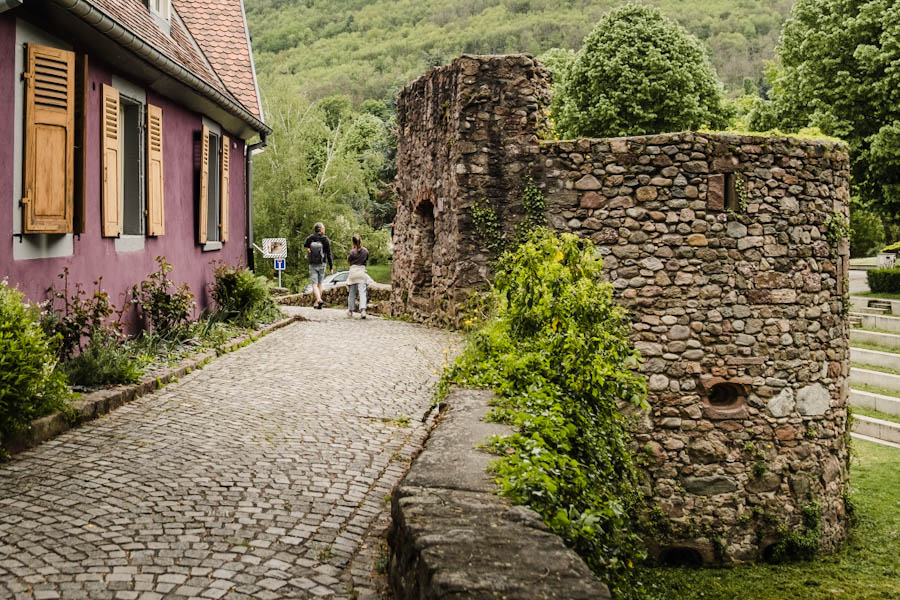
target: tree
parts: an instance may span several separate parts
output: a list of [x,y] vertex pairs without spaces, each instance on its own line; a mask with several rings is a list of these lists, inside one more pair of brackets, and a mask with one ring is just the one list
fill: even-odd
[[782,127],[791,131],[809,125],[817,127],[827,134],[845,139],[851,147],[853,193],[861,198],[863,203],[887,215],[894,214],[900,202],[900,68],[900,0],[797,0],[791,15],[784,27],[778,53],[780,70],[770,72],[775,75],[771,95]]
[[561,134],[569,137],[638,135],[704,127],[723,128],[728,124],[729,111],[724,104],[722,88],[700,42],[654,8],[628,5],[606,14],[588,37],[566,74],[559,99],[554,100],[554,117]]

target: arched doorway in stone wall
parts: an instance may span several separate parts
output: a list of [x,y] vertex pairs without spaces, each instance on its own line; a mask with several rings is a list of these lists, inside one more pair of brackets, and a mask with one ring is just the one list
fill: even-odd
[[422,303],[422,308],[430,309],[430,303],[433,291],[433,269],[434,259],[433,254],[435,242],[435,225],[434,204],[428,199],[422,199],[416,206],[412,214],[410,228],[412,248],[414,253],[412,282],[415,290],[411,296],[416,304]]

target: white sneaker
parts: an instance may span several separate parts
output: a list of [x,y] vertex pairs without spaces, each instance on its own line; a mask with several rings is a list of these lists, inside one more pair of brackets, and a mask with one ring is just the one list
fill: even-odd
[[362,319],[366,319],[367,315],[366,311],[364,308],[361,312],[361,317]]
[[353,311],[348,309],[347,314],[348,318],[351,318],[352,320],[353,315]]

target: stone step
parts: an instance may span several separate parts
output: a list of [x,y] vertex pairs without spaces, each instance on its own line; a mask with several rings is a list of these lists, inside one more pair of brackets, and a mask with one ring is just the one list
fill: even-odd
[[865,314],[878,315],[885,315],[889,314],[889,310],[884,308],[880,308],[864,306],[862,307],[854,307],[854,310]]
[[851,389],[850,394],[850,403],[852,407],[864,408],[878,411],[884,413],[900,416],[900,397],[890,396],[859,390]]
[[893,422],[860,415],[854,415],[853,419],[852,430],[855,433],[882,440],[894,443],[900,443],[900,423]]
[[868,307],[873,308],[883,308],[891,312],[892,306],[891,301],[887,300],[873,299],[869,301]]
[[861,368],[853,367],[850,373],[850,384],[866,385],[887,390],[894,392],[900,393],[900,375],[895,375]]
[[[850,342],[852,347],[854,343],[861,344],[869,344],[881,346],[888,348],[900,350],[900,335],[855,329],[850,332]],[[896,362],[900,365],[900,359]]]
[[882,368],[893,369],[900,371],[900,354],[850,347],[850,354],[851,362]]
[[900,333],[900,317],[870,314],[853,312],[849,316],[851,323],[855,320],[861,321],[861,327],[869,329],[878,329]]

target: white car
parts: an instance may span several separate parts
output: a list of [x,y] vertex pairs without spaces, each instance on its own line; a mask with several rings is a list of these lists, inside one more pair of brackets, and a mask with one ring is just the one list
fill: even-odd
[[[323,291],[337,287],[347,286],[347,280],[349,275],[349,271],[345,270],[336,272],[325,277],[322,284],[322,289]],[[312,283],[309,283],[303,288],[302,293],[308,293],[312,292]],[[371,277],[367,275],[367,282],[370,286],[376,282]]]

